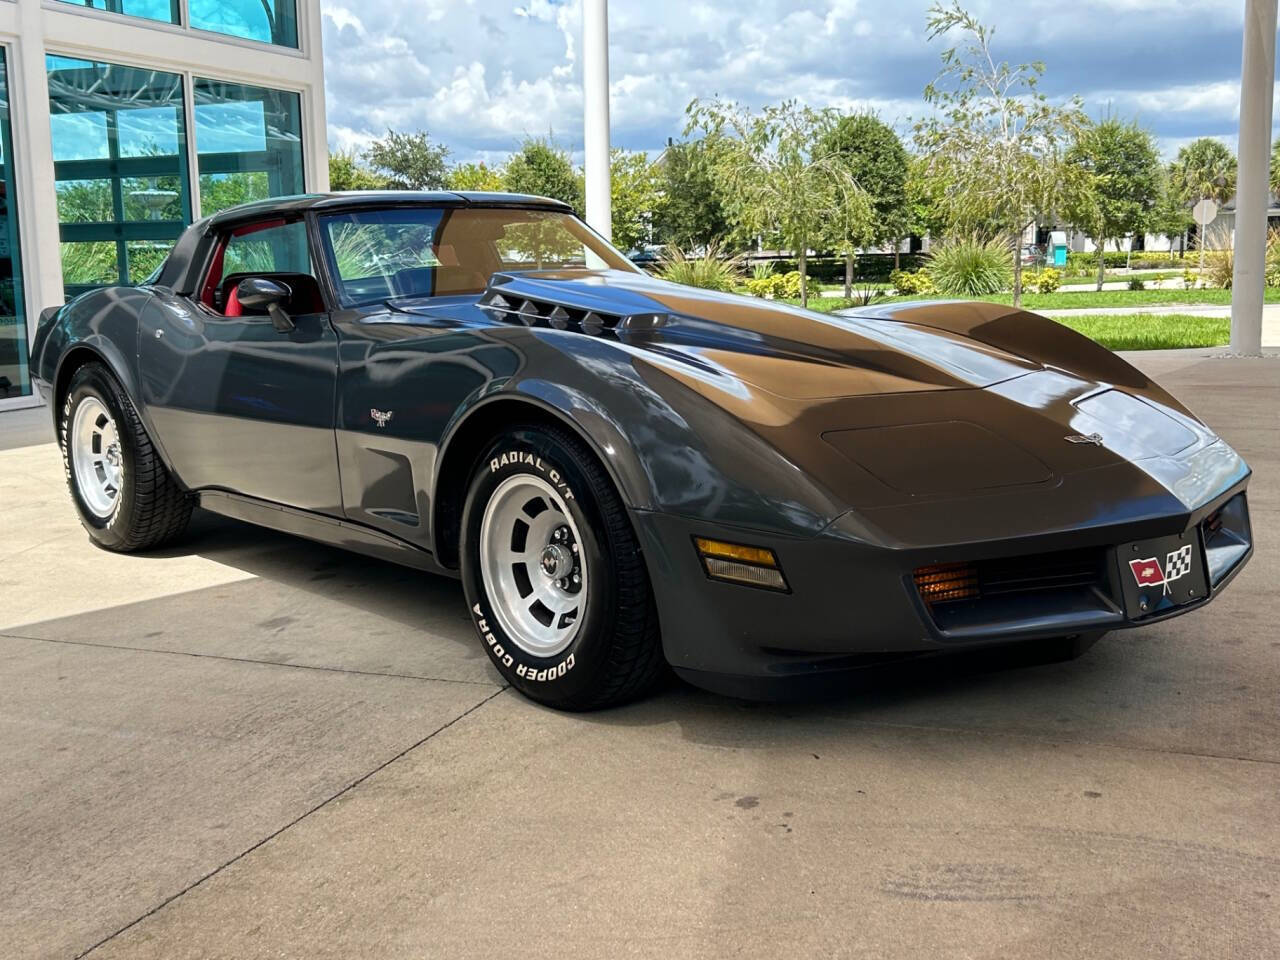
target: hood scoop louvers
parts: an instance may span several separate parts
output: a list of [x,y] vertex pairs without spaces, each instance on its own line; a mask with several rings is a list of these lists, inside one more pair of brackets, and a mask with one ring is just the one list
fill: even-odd
[[621,315],[596,311],[522,295],[511,291],[505,293],[491,287],[480,298],[479,305],[492,313],[503,322],[528,326],[576,331],[592,336],[612,336],[624,337],[630,333],[646,332],[663,325],[666,320],[665,315],[648,313],[632,315]]

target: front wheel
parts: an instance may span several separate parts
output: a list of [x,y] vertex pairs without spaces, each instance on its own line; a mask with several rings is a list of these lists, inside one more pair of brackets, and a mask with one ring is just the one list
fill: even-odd
[[653,597],[643,559],[625,509],[607,474],[578,439],[562,429],[538,426],[513,429],[498,438],[477,466],[463,510],[461,563],[464,588],[476,627],[492,662],[511,684],[534,700],[562,709],[586,710],[615,705],[648,692],[665,669]]

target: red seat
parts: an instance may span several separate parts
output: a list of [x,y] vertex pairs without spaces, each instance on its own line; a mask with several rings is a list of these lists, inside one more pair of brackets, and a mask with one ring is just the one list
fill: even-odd
[[242,308],[238,298],[238,290],[233,286],[230,290],[228,296],[224,315],[228,317],[238,317],[243,315]]

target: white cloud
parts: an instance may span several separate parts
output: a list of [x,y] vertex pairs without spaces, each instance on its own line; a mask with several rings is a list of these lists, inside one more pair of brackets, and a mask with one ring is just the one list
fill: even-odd
[[[581,141],[580,0],[322,0],[331,143],[348,148],[361,146],[390,128],[427,130],[459,159],[499,159],[525,136],[552,132],[571,150]],[[919,93],[937,69],[941,43],[925,42],[925,0],[885,4],[864,0],[614,0],[610,8],[613,142],[626,147],[654,150],[683,131],[685,106],[695,97],[724,96],[754,104],[791,97],[844,110],[873,109],[902,130],[908,117],[925,112]],[[1013,62],[1040,58],[1049,66],[1043,86],[1054,98],[1080,92],[1091,115],[1107,109],[1138,116],[1168,145],[1202,134],[1231,136],[1238,107],[1238,73],[1242,3],[1227,0],[1086,0],[1075,7],[1039,0],[1013,6],[994,0],[970,0],[977,14],[996,25],[997,54]]]

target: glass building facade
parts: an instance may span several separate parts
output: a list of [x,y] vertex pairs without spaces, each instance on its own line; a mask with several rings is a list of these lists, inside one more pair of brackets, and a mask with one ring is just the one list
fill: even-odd
[[18,219],[18,198],[10,120],[8,60],[4,50],[0,48],[0,188],[3,192],[0,196],[0,399],[30,395],[31,389],[28,367],[28,332],[20,251],[21,246]]
[[194,104],[202,216],[239,203],[304,192],[300,97],[295,93],[198,78],[194,82]]
[[[187,0],[189,24],[192,28],[219,33],[234,37],[294,48],[298,47],[298,20],[295,0]],[[107,12],[178,25],[182,24],[182,4],[177,0],[61,0],[79,6]]]
[[194,220],[240,203],[327,188],[320,0],[0,0],[0,411],[33,403],[28,351],[40,311],[96,286],[145,283],[165,258],[179,234]]
[[51,126],[64,284],[68,297],[102,284],[141,282],[156,268],[191,217],[192,206],[187,157],[182,78],[175,74],[49,55],[47,62]]
[[231,36],[289,47],[298,47],[297,15],[294,0],[189,0],[191,27],[226,34]]
[[184,77],[172,73],[50,55],[47,59],[51,127],[61,244],[63,281],[67,297],[106,284],[142,282],[157,268],[197,207],[203,216],[240,203],[304,191],[300,96],[295,93],[196,77],[191,78],[198,177],[194,188],[190,177],[191,128],[185,104]]

